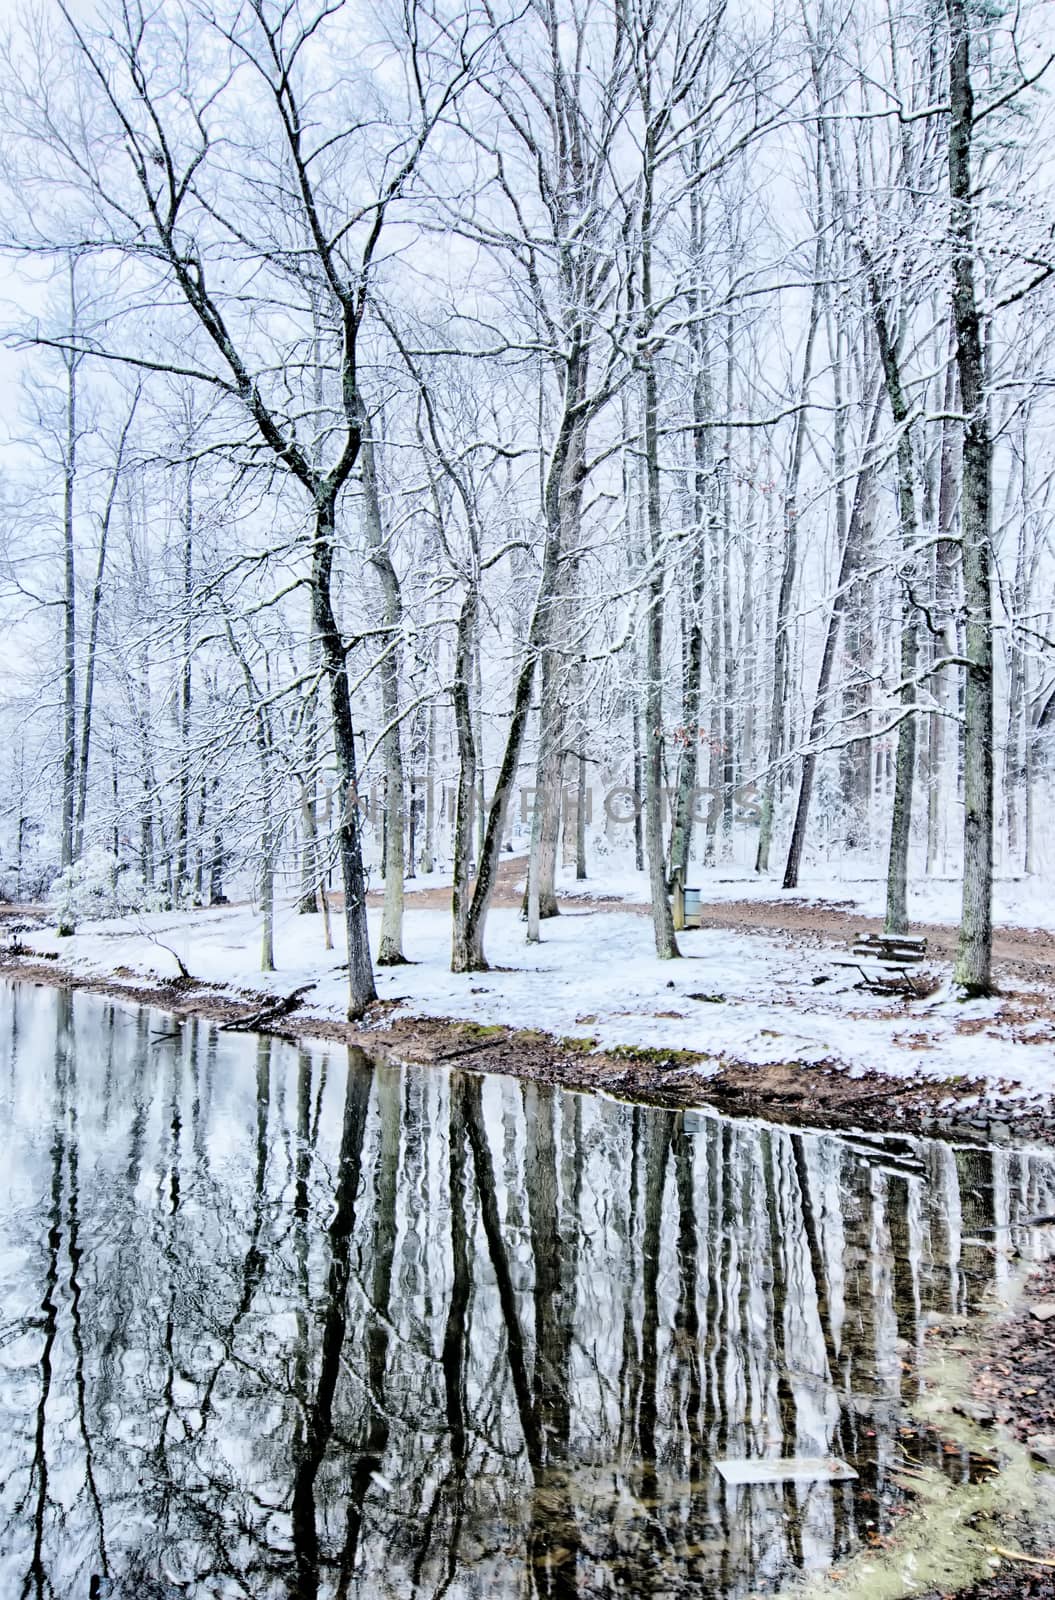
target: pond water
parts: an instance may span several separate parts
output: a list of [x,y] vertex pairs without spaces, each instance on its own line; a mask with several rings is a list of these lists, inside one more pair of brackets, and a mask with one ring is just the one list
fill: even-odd
[[[905,1426],[928,1324],[974,1313],[1010,1269],[1005,1244],[1036,1245],[1027,1217],[1055,1208],[1055,1169],[1046,1154],[910,1140],[881,1141],[638,1108],[497,1077],[375,1065],[359,1051],[303,1049],[43,987],[0,985],[0,1594],[6,1597],[441,1597],[727,1597],[777,1589],[797,1571],[826,1570],[884,1532],[901,1507],[894,1476],[906,1453],[965,1478],[971,1463]],[[714,1468],[717,1458],[831,1455],[857,1469],[856,1482],[729,1485]]]

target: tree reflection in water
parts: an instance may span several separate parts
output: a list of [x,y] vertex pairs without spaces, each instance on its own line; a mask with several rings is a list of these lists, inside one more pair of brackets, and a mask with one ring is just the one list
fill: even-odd
[[[898,1433],[929,1320],[972,1313],[1008,1266],[988,1241],[1037,1247],[1023,1219],[1054,1207],[1055,1169],[1044,1154],[896,1139],[886,1144],[704,1117],[692,1132],[678,1114],[634,1108],[500,1079],[374,1065],[360,1052],[305,1052],[56,991],[5,986],[0,1061],[7,1176],[0,1212],[0,1593],[40,1600],[50,1596],[471,1597],[733,1596],[777,1586],[790,1570],[837,1564],[897,1500]],[[719,1455],[833,1454],[859,1470],[858,1484],[726,1488],[712,1467]]]

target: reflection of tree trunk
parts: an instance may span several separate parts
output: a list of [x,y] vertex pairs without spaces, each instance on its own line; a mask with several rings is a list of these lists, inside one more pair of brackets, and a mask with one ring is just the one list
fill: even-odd
[[51,1168],[50,1205],[43,1293],[40,1303],[43,1339],[40,1357],[40,1390],[36,1410],[32,1461],[26,1504],[32,1506],[33,1539],[30,1560],[21,1591],[23,1598],[35,1593],[38,1600],[54,1591],[44,1565],[44,1537],[49,1498],[49,1464],[47,1454],[47,1414],[53,1375],[53,1361],[58,1325],[57,1291],[59,1276],[59,1252],[62,1235],[62,1198],[66,1124],[66,1040],[72,1012],[72,998],[67,992],[56,994],[56,1013],[59,1048],[56,1053],[56,1076],[60,1102],[55,1111],[51,1147]]
[[642,1287],[643,1295],[641,1353],[642,1383],[639,1412],[639,1435],[642,1493],[645,1498],[655,1498],[656,1490],[658,1392],[659,1272],[662,1237],[662,1206],[670,1147],[672,1114],[655,1111],[647,1113],[644,1188]]
[[351,1240],[355,1219],[355,1206],[361,1171],[363,1144],[372,1075],[368,1060],[360,1050],[349,1046],[344,1112],[334,1211],[327,1236],[329,1259],[325,1301],[322,1316],[321,1358],[315,1394],[305,1409],[295,1449],[291,1517],[295,1565],[291,1594],[294,1600],[315,1600],[319,1587],[319,1546],[315,1493],[316,1480],[333,1430],[333,1403],[346,1327],[346,1300]]
[[[175,1406],[176,1360],[174,1347],[178,1297],[177,1274],[172,1264],[177,1260],[177,1221],[181,1205],[182,1121],[180,1104],[182,1048],[168,1050],[170,1085],[167,1128],[168,1162],[160,1161],[157,1203],[158,1216],[164,1215],[167,1238],[165,1249],[167,1288],[164,1325],[161,1334],[161,1348],[164,1354],[165,1374],[161,1389],[154,1460],[158,1483],[166,1486],[162,1505],[167,1514],[169,1496],[167,1486],[173,1482],[175,1475],[169,1466],[168,1449]],[[261,1040],[258,1049],[258,1075],[261,1049],[270,1052],[270,1041]],[[162,1516],[157,1519],[162,1527],[166,1518]]]
[[527,1142],[525,1172],[534,1273],[535,1349],[533,1396],[536,1417],[547,1458],[551,1450],[559,1460],[567,1445],[570,1421],[568,1387],[568,1342],[562,1278],[562,1245],[555,1132],[556,1097],[552,1087],[528,1083],[523,1092]]
[[384,1404],[384,1382],[389,1340],[389,1315],[397,1226],[396,1212],[401,1134],[401,1070],[387,1065],[376,1070],[380,1136],[375,1172],[375,1219],[372,1257],[371,1312],[366,1340],[367,1374],[369,1390],[368,1414],[352,1469],[344,1542],[341,1554],[336,1595],[342,1600],[348,1593],[355,1567],[363,1519],[363,1508],[374,1474],[380,1471],[389,1437],[389,1423]]
[[454,1081],[451,1090],[459,1096],[473,1158],[476,1183],[488,1253],[495,1276],[506,1337],[512,1382],[526,1450],[533,1474],[537,1476],[542,1466],[543,1450],[534,1410],[528,1373],[523,1330],[520,1324],[510,1266],[502,1235],[492,1157],[483,1121],[480,1079],[464,1076]]
[[[762,1135],[762,1158],[770,1236],[770,1262],[772,1274],[772,1316],[771,1333],[781,1431],[782,1455],[795,1455],[798,1441],[798,1418],[796,1398],[790,1379],[790,1359],[787,1342],[788,1266],[786,1253],[791,1219],[784,1215],[781,1152],[779,1137],[766,1130]],[[794,1485],[784,1484],[784,1494],[790,1557],[799,1569],[804,1562]]]
[[[465,1382],[471,1276],[466,1208],[465,1140],[466,1134],[461,1094],[451,1085],[449,1106],[449,1148],[452,1284],[442,1351],[447,1424],[449,1432],[452,1480],[452,1508],[444,1588],[449,1588],[454,1581],[465,1508],[465,1494],[468,1453]],[[419,1572],[415,1577],[415,1587],[421,1586]]]
[[706,1471],[706,1456],[702,1397],[701,1330],[699,1311],[699,1243],[696,1213],[695,1177],[693,1145],[679,1118],[672,1140],[678,1207],[679,1298],[675,1316],[678,1410],[684,1431],[683,1469],[692,1485],[702,1484]]
[[85,1370],[84,1332],[81,1311],[82,1290],[80,1272],[83,1251],[80,1244],[80,1198],[78,1105],[76,1087],[76,1055],[72,1043],[72,994],[60,989],[55,996],[57,1019],[57,1060],[65,1103],[63,1120],[69,1127],[67,1151],[67,1237],[69,1264],[70,1330],[73,1353],[77,1416],[84,1449],[84,1476],[97,1527],[100,1566],[104,1577],[109,1575],[104,1516],[95,1475],[94,1447],[89,1424]]
[[[619,1454],[628,1457],[634,1448],[633,1424],[637,1411],[637,1392],[640,1381],[640,1364],[637,1359],[637,1342],[634,1315],[634,1295],[627,1291],[623,1296],[622,1355],[619,1380]],[[639,1196],[641,1163],[641,1132],[643,1112],[640,1107],[634,1107],[630,1121],[630,1156],[628,1177],[625,1246],[626,1254],[625,1275],[628,1285],[636,1282],[638,1245],[640,1238]]]
[[567,1459],[570,1436],[570,1338],[574,1312],[576,1218],[569,1219],[567,1240],[562,1236],[559,1191],[558,1153],[555,1135],[557,1100],[552,1087],[530,1084],[523,1089],[527,1143],[525,1171],[534,1272],[535,1358],[533,1378],[533,1412],[547,1473],[545,1506],[533,1499],[528,1559],[539,1596],[577,1596],[576,1556],[580,1540],[568,1493]]
[[312,1154],[310,1131],[312,1058],[305,1049],[298,1052],[296,1087],[296,1141],[294,1161],[294,1214],[296,1221],[294,1240],[297,1285],[296,1346],[293,1358],[293,1389],[299,1405],[306,1408],[309,1378],[310,1283],[309,1184]]
[[[473,1156],[483,1226],[499,1294],[515,1398],[536,1492],[546,1491],[545,1521],[538,1498],[533,1503],[528,1553],[536,1593],[548,1600],[581,1600],[573,1555],[578,1536],[572,1519],[566,1480],[548,1469],[550,1451],[560,1461],[561,1439],[567,1448],[567,1368],[570,1321],[561,1325],[559,1300],[555,1319],[550,1308],[540,1305],[536,1286],[537,1342],[534,1385],[529,1385],[523,1332],[519,1320],[510,1267],[501,1232],[492,1158],[483,1122],[480,1080],[466,1077],[457,1084]],[[554,1259],[559,1261],[560,1243],[551,1227],[549,1240],[539,1235],[539,1227],[549,1227],[556,1190],[555,1161],[548,1154],[552,1149],[552,1106],[540,1108],[538,1135],[533,1159],[530,1152],[532,1136],[529,1118],[529,1162],[540,1175],[528,1183],[536,1272],[546,1284],[552,1280]],[[554,1432],[548,1435],[541,1417],[550,1416]],[[551,1092],[530,1089],[527,1094],[543,1095]]]
[[[811,1264],[817,1313],[824,1342],[830,1384],[839,1408],[837,1428],[838,1454],[845,1459],[853,1456],[853,1423],[841,1389],[839,1354],[832,1314],[824,1249],[814,1209],[804,1135],[791,1133],[790,1140],[798,1186],[803,1227]],[[850,1541],[847,1526],[847,1511],[852,1516],[853,1494],[847,1486],[833,1484],[834,1554],[840,1553],[848,1547]]]
[[227,1353],[233,1349],[236,1331],[249,1310],[263,1274],[267,1259],[260,1246],[265,1214],[265,1185],[268,1154],[268,1127],[270,1112],[270,1073],[272,1040],[260,1036],[257,1045],[256,1070],[256,1104],[255,1167],[252,1226],[242,1268],[242,1285],[238,1302],[220,1338],[221,1349],[226,1353],[205,1382],[199,1406],[200,1420],[199,1431],[203,1431],[211,1412],[214,1390],[226,1363]]

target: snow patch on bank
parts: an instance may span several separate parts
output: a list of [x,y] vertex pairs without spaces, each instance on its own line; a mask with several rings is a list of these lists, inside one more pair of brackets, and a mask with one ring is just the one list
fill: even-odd
[[[492,971],[458,976],[449,972],[450,918],[447,911],[418,908],[409,902],[405,922],[407,966],[378,970],[378,994],[411,1016],[451,1017],[595,1041],[598,1046],[697,1052],[709,1059],[698,1070],[705,1073],[716,1063],[833,1063],[852,1074],[877,1070],[897,1078],[976,1079],[992,1093],[1049,1097],[1055,1090],[1055,1028],[1049,1018],[1023,1016],[1013,997],[961,1003],[946,985],[929,999],[905,1002],[876,998],[853,988],[857,972],[834,964],[844,952],[782,937],[697,929],[679,935],[684,960],[663,963],[654,956],[650,919],[631,912],[572,909],[543,924],[543,943],[529,946],[517,911],[495,909],[488,919],[486,943]],[[64,965],[86,976],[106,976],[125,968],[130,986],[149,976],[174,977],[177,964],[161,945],[176,951],[194,976],[213,988],[285,993],[312,981],[317,985],[304,1010],[338,1020],[346,1008],[343,925],[334,918],[335,951],[324,950],[321,917],[299,915],[292,904],[276,913],[276,973],[260,972],[260,916],[247,907],[157,914],[88,924],[67,940],[45,932],[23,936],[27,949],[58,952]],[[376,947],[381,912],[370,911],[371,933]]]

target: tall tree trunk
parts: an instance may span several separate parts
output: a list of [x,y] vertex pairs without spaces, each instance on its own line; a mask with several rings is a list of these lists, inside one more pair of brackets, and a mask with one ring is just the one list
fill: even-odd
[[[76,695],[76,623],[75,497],[77,464],[78,427],[77,410],[77,377],[81,358],[71,350],[63,356],[67,380],[63,477],[63,538],[64,560],[63,639],[63,721],[61,866],[68,869],[74,859],[74,824],[77,758]],[[68,265],[68,275],[71,341],[76,342],[78,322],[76,283],[76,257],[71,254]]]
[[462,931],[456,930],[452,971],[488,970],[483,945],[487,914],[496,885],[503,830],[523,745],[537,663],[550,637],[553,603],[560,577],[561,542],[564,525],[561,502],[567,493],[582,497],[581,462],[567,471],[574,430],[581,427],[586,357],[581,345],[575,341],[565,363],[562,418],[545,483],[545,532],[542,565],[522,663],[516,680],[506,742],[488,811],[475,886],[465,907]]
[[190,732],[192,695],[194,504],[193,467],[187,466],[183,514],[184,541],[182,554],[183,601],[183,661],[181,673],[179,708],[179,733],[180,743],[175,888],[177,903],[182,902],[189,879],[189,836],[191,773],[190,768]]
[[832,604],[811,715],[807,750],[803,762],[798,795],[783,883],[785,890],[797,887],[819,749],[827,723],[828,701],[840,627],[867,531],[870,527],[875,468],[873,453],[881,402],[876,398],[872,404],[868,434],[856,482],[854,499],[842,552],[836,592]]
[[809,390],[815,341],[821,313],[821,287],[822,245],[818,237],[815,265],[814,289],[803,357],[803,367],[799,390],[799,410],[795,427],[784,500],[784,549],[773,636],[773,657],[766,774],[755,868],[758,873],[768,872],[772,838],[778,764],[783,750],[788,687],[788,629],[797,561],[798,491],[806,440],[806,402]]
[[382,702],[386,816],[384,893],[381,931],[377,959],[378,965],[399,965],[405,960],[402,948],[405,860],[405,791],[399,707],[399,661],[398,636],[402,621],[402,602],[399,582],[384,535],[374,442],[369,430],[369,420],[362,410],[360,460],[364,497],[364,518],[370,561],[379,577],[383,596],[382,616],[386,632],[380,664]]
[[[566,656],[558,647],[574,624],[568,605],[560,606],[574,587],[577,565],[574,557],[581,539],[581,513],[584,478],[585,426],[579,421],[569,431],[560,470],[560,496],[555,509],[560,524],[557,536],[563,560],[557,574],[539,672],[539,743],[527,886],[527,940],[539,942],[539,920],[560,914],[556,893],[556,869],[563,794],[564,752],[570,669]],[[584,366],[579,374],[580,393],[587,373]]]
[[91,600],[82,707],[80,749],[77,773],[77,796],[74,853],[78,859],[83,850],[86,819],[90,750],[98,637],[108,550],[109,532],[122,474],[125,452],[140,394],[137,388],[129,413],[120,435],[100,526],[96,568]]
[[[950,416],[957,404],[958,393],[954,355],[955,334],[950,329],[950,348],[944,395],[944,413],[940,448],[937,505],[937,541],[933,555],[933,597],[937,614],[945,618],[943,641],[935,641],[934,649],[953,658],[957,653],[955,616],[956,604],[956,548],[954,540],[960,466],[961,427]],[[927,873],[936,872],[944,860],[947,835],[946,773],[947,725],[956,718],[956,683],[951,667],[940,669],[933,688],[940,710],[931,717],[931,782],[928,809]],[[950,788],[955,791],[955,767]]]
[[[644,771],[645,783],[645,836],[654,938],[657,956],[662,960],[679,957],[666,876],[663,828],[663,767],[664,725],[663,696],[664,558],[659,457],[658,389],[654,350],[650,348],[642,357],[647,546],[646,616],[645,621],[646,654]],[[642,205],[641,294],[645,316],[652,315],[652,189],[655,173],[655,156],[649,127],[644,150],[644,196]]]
[[430,701],[427,710],[426,761],[424,814],[424,835],[420,863],[421,872],[429,875],[434,869],[435,833],[435,765],[436,743],[436,707],[434,701]]
[[453,853],[452,922],[452,972],[471,970],[473,954],[470,938],[470,917],[472,902],[470,868],[473,852],[473,811],[476,799],[476,747],[471,704],[471,679],[477,610],[475,582],[470,579],[460,611],[456,634],[452,694],[459,763],[455,805]]
[[[905,594],[901,604],[900,674],[902,715],[899,728],[888,865],[885,933],[902,934],[908,930],[907,895],[907,866],[910,841],[917,724],[915,711],[916,699],[917,640],[915,610],[911,595]],[[915,572],[915,553],[918,535],[915,494],[915,478],[908,401],[904,389],[898,351],[891,333],[879,284],[871,271],[868,284],[887,394],[898,435],[897,454],[899,532],[904,570],[903,583],[909,585]]]
[[948,154],[952,249],[952,304],[964,424],[961,505],[961,543],[966,613],[965,645],[966,669],[963,759],[965,809],[962,917],[954,977],[970,994],[991,992],[993,819],[993,695],[991,562],[989,515],[991,448],[984,390],[984,366],[980,317],[975,292],[972,177],[973,95],[970,60],[970,25],[966,0],[945,0],[950,36],[950,106]]
[[645,872],[645,833],[642,824],[642,811],[644,807],[645,776],[640,759],[640,713],[636,702],[631,703],[631,730],[634,766],[634,839],[634,871]]
[[[704,646],[703,613],[705,598],[705,559],[707,523],[713,520],[711,504],[713,471],[710,383],[703,286],[694,280],[689,297],[689,309],[692,320],[691,337],[694,365],[692,396],[693,415],[692,444],[693,489],[691,513],[693,532],[692,548],[688,558],[683,601],[685,644],[682,654],[683,671],[681,721],[684,740],[673,803],[670,852],[671,874],[680,870],[683,882],[687,879],[691,857],[701,729],[701,684]],[[690,221],[694,251],[703,252],[704,221],[701,203],[695,189],[690,194]]]
[[552,702],[560,693],[553,681],[558,672],[551,659],[546,659],[541,670],[540,715],[540,741],[537,765],[527,886],[527,940],[536,943],[540,941],[540,919],[559,915],[555,889],[555,874],[561,814],[564,759],[563,749],[564,719],[563,706]]
[[316,505],[316,525],[311,577],[312,618],[329,684],[337,776],[338,844],[344,894],[344,913],[348,952],[349,1020],[358,1020],[377,996],[370,953],[357,786],[357,767],[345,645],[332,608],[331,588],[336,534],[334,503],[324,496]]
[[219,779],[214,776],[211,787],[211,802],[213,814],[213,834],[209,865],[209,907],[221,906],[229,903],[224,891],[224,869],[226,860],[219,811]]
[[[722,660],[721,733],[720,772],[723,859],[728,857],[732,844],[734,793],[736,765],[734,713],[736,700],[736,663],[733,649],[731,596],[733,536],[733,431],[730,420],[725,433],[721,564]],[[734,400],[734,321],[731,313],[727,325],[726,372],[726,418],[732,419]]]
[[300,795],[300,888],[298,902],[298,913],[304,915],[315,914],[319,909],[320,880],[322,867],[318,847],[316,745],[317,741],[316,700],[314,688],[306,712],[304,730],[303,766],[297,778]]
[[588,799],[587,774],[587,764],[584,746],[584,736],[580,735],[577,759],[577,782],[575,824],[575,853],[576,881],[584,881],[587,877],[586,834],[586,818]]

